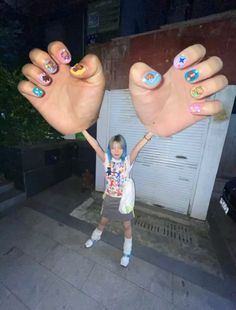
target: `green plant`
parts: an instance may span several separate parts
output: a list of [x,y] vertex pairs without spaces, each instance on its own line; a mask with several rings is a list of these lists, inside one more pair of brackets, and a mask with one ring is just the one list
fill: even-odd
[[62,139],[61,135],[51,127],[48,124],[26,99],[18,92],[17,87],[18,83],[23,77],[19,70],[12,72],[3,67],[0,67],[0,145],[7,145],[32,144],[49,140],[58,140]]

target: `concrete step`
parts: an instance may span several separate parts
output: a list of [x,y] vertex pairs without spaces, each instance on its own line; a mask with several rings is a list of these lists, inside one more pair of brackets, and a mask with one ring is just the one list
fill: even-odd
[[0,194],[0,212],[7,211],[5,210],[9,209],[17,204],[22,202],[26,200],[26,193],[21,191],[14,188],[10,188],[10,189]]

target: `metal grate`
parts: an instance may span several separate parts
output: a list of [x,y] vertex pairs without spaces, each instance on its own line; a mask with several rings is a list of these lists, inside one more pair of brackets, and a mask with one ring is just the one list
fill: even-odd
[[191,245],[193,244],[193,240],[192,235],[189,229],[189,227],[178,223],[175,223],[165,220],[160,219],[158,224],[151,223],[142,219],[138,218],[135,218],[134,223],[134,225],[149,232],[160,235],[164,236],[174,241]]

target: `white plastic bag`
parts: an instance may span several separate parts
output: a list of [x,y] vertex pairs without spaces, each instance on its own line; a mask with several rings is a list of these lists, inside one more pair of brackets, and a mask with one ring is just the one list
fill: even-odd
[[135,189],[133,180],[130,178],[128,178],[125,182],[123,188],[123,193],[120,201],[119,208],[119,212],[123,214],[127,214],[133,211],[135,203]]

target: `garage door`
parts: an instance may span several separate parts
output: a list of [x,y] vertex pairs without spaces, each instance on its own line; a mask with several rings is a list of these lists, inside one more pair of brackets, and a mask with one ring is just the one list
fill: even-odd
[[[155,206],[160,206],[183,214],[187,214],[192,197],[193,197],[198,175],[201,159],[204,149],[209,123],[209,119],[207,118],[177,134],[167,138],[155,137],[147,144],[139,154],[134,165],[132,175],[135,182],[136,192],[136,199]],[[100,115],[98,122],[97,133],[97,138],[101,145],[106,148],[109,138],[114,135],[120,133],[126,137],[129,152],[146,131],[144,127],[138,119],[135,113],[128,90],[115,90],[106,92]],[[96,190],[104,191],[104,174],[101,162],[97,159],[96,172]]]

